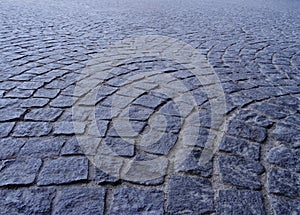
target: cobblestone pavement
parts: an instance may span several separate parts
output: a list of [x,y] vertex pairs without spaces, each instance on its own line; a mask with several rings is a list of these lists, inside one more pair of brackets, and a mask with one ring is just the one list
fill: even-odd
[[[179,214],[300,214],[300,75],[300,1],[259,0],[254,2],[221,0],[186,1],[172,0],[136,1],[132,0],[78,1],[1,0],[0,5],[0,209],[1,214]],[[98,131],[113,151],[122,157],[144,160],[168,154],[178,141],[178,135],[181,131],[181,116],[170,98],[156,92],[155,82],[136,84],[134,92],[122,92],[132,100],[129,112],[133,128],[137,133],[146,133],[148,120],[155,112],[167,116],[167,134],[153,145],[139,148],[125,141],[117,135],[111,122],[110,107],[110,97],[118,92],[128,75],[154,71],[158,74],[169,74],[184,83],[195,96],[199,112],[200,124],[197,143],[192,152],[178,171],[172,172],[171,164],[162,170],[162,177],[147,181],[137,178],[128,180],[108,174],[95,166],[84,154],[74,134],[72,112],[77,97],[73,97],[76,81],[91,58],[110,44],[126,38],[141,35],[162,35],[174,38],[189,44],[203,55],[220,79],[226,98],[226,131],[213,158],[203,166],[197,162],[202,153],[211,123],[210,102],[201,84],[187,69],[167,60],[152,58],[136,58],[113,70],[98,93],[96,103],[96,117],[99,121]],[[85,124],[77,124],[80,129],[85,132]],[[154,174],[157,169],[148,169]],[[117,162],[114,167],[119,171]]]

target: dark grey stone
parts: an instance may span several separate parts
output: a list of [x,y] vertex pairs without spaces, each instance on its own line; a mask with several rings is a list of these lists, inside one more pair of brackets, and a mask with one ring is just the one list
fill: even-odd
[[0,142],[0,160],[3,160],[15,157],[19,151],[22,146],[24,145],[25,141],[21,139],[11,138],[7,138],[5,139],[1,139]]
[[254,160],[258,160],[259,158],[260,149],[260,145],[255,143],[250,143],[244,140],[234,138],[226,136],[225,136],[221,142],[219,146],[219,150],[222,151],[234,154],[235,155],[241,156],[245,158],[253,159]]
[[97,183],[101,184],[102,183],[114,183],[119,181],[119,178],[117,177],[112,176],[109,174],[97,168],[96,168],[94,177],[91,179]]
[[295,215],[300,214],[300,201],[298,200],[289,199],[281,198],[270,197],[270,199],[269,201],[271,206],[273,210],[275,215],[279,215],[288,214]]
[[269,163],[274,164],[279,166],[299,173],[300,171],[300,149],[290,149],[284,146],[280,146],[278,147],[272,148],[267,154],[267,155],[266,159]]
[[81,155],[83,154],[82,150],[77,141],[76,137],[72,138],[68,140],[67,141],[64,145],[62,149],[61,150],[61,154],[64,155]]
[[19,156],[26,157],[33,157],[42,158],[58,156],[62,146],[64,144],[64,140],[62,139],[56,138],[53,138],[49,139],[34,139],[28,140],[19,153]]
[[68,187],[70,188],[65,188],[58,192],[56,202],[54,205],[53,214],[62,215],[78,215],[103,214],[104,212],[105,189],[101,187],[94,188],[72,187]]
[[21,118],[24,114],[26,110],[27,109],[17,108],[6,108],[4,109],[0,109],[0,122],[3,122],[13,120],[17,120]]
[[34,97],[46,98],[50,98],[50,99],[54,98],[59,94],[60,90],[58,89],[47,89],[41,88],[43,89],[40,89],[37,91],[36,92],[33,96]]
[[154,154],[164,155],[168,154],[174,145],[176,144],[178,137],[177,135],[170,133],[164,133],[160,139],[156,142],[150,145],[144,146],[140,146],[140,150],[141,149],[146,152],[148,152]]
[[60,115],[61,115],[63,111],[62,109],[54,108],[43,108],[39,109],[34,109],[30,111],[30,112],[25,115],[25,119],[27,120],[40,121],[49,121],[51,122],[57,120]]
[[283,109],[282,107],[271,104],[266,103],[262,103],[258,105],[253,106],[255,107],[254,108],[267,115],[275,119],[280,119],[285,117],[288,116],[291,112],[286,109]]
[[2,164],[4,166],[1,168],[0,175],[0,186],[11,185],[24,185],[31,184],[33,183],[41,165],[42,165],[42,161],[39,159],[30,158],[26,159],[21,159],[4,161]]
[[290,109],[291,109],[296,111],[300,109],[300,104],[299,99],[296,98],[292,96],[284,96],[282,97],[274,98],[269,101],[271,103],[285,107],[281,109],[287,108]]
[[275,129],[272,131],[271,136],[275,138],[277,140],[286,143],[292,143],[296,142],[300,135],[300,128],[297,127],[293,125],[280,122],[278,124],[277,122]]
[[134,145],[126,141],[121,138],[115,137],[107,137],[106,139],[105,137],[105,142],[108,147],[118,155],[121,156],[133,156],[134,154]]
[[37,183],[39,185],[62,184],[84,180],[87,180],[88,174],[88,162],[87,158],[83,157],[61,157],[54,160],[50,160],[46,162],[42,170],[39,175]]
[[267,133],[266,129],[260,127],[254,126],[249,125],[237,120],[236,120],[229,122],[228,130],[228,134],[238,137],[246,138],[247,139],[258,142],[262,142],[266,139],[267,135]]
[[178,170],[180,172],[184,172],[194,174],[205,177],[209,177],[212,175],[213,167],[212,160],[209,161],[204,164],[206,165],[199,165],[199,161],[203,150],[195,149],[189,155],[187,159],[183,161]]
[[52,128],[51,124],[46,122],[19,122],[15,127],[13,132],[13,136],[16,137],[38,137],[47,135],[51,132]]
[[154,109],[161,105],[162,104],[164,100],[163,99],[152,95],[146,94],[147,95],[143,95],[136,99],[133,103],[134,104],[139,105],[150,108]]
[[43,107],[47,105],[49,101],[49,99],[43,98],[31,98],[24,100],[21,105],[21,107],[26,108]]
[[269,128],[271,125],[272,127],[273,122],[269,120],[268,119],[266,116],[258,114],[256,112],[248,110],[243,110],[238,114],[237,118],[241,121],[251,124],[255,126],[257,126]]
[[164,215],[164,193],[161,191],[153,189],[144,190],[133,187],[122,186],[115,189],[112,204],[109,210],[109,214],[113,215],[126,214],[135,215],[139,214],[160,215]]
[[15,124],[14,122],[8,122],[6,123],[0,123],[0,138],[7,137],[12,130]]
[[69,96],[59,96],[57,97],[53,100],[50,102],[50,106],[52,107],[65,108],[72,107],[72,106],[75,102],[73,97]]
[[220,157],[218,161],[219,161],[219,167],[221,175],[222,180],[223,182],[231,184],[238,187],[241,187],[253,189],[261,189],[262,185],[259,179],[258,175],[263,173],[264,172],[264,168],[259,162],[250,160],[246,160],[242,158],[234,157]]
[[55,193],[54,189],[44,188],[23,188],[15,190],[10,189],[6,190],[0,190],[0,194],[1,196],[0,201],[1,209],[0,214],[6,215],[13,214],[21,214],[42,215],[46,215],[51,213],[51,203],[54,198]]
[[202,214],[212,212],[214,211],[213,200],[214,196],[211,183],[208,179],[190,177],[178,176],[171,176],[168,186],[167,214],[175,214],[173,215],[182,214]]
[[132,105],[129,110],[129,119],[131,120],[144,121],[148,120],[151,115],[154,111],[153,109],[145,108],[146,107],[141,107],[134,105]]
[[272,193],[282,195],[289,197],[300,197],[300,174],[290,172],[290,171],[279,169],[274,168],[270,171],[268,180],[269,182],[269,192]]
[[[77,133],[75,134],[80,134],[84,133],[86,125],[84,123],[78,122],[73,122],[63,121],[61,122],[57,122],[54,127],[54,131],[53,134],[58,135],[71,135]],[[76,130],[74,128],[75,126]]]
[[264,215],[265,213],[264,206],[262,200],[262,194],[256,191],[244,190],[220,190],[217,199],[217,214],[220,215],[226,214],[237,215],[241,214],[246,215],[250,215],[254,214],[259,215]]

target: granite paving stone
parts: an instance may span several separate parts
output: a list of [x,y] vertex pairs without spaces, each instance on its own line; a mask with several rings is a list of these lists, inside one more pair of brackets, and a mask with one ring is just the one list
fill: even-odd
[[12,158],[16,156],[23,145],[24,145],[25,141],[25,140],[13,138],[2,138],[0,141],[0,149],[1,147],[0,154],[0,160],[4,160]]
[[38,177],[37,184],[40,185],[45,185],[64,184],[83,180],[87,180],[88,174],[88,162],[87,158],[83,157],[61,157],[56,159],[47,161],[46,162]]
[[51,124],[46,122],[19,122],[15,127],[13,132],[13,136],[16,137],[36,137],[45,136],[49,134],[51,132],[52,128]]
[[156,214],[160,215],[164,214],[164,192],[154,189],[146,189],[148,190],[125,186],[120,186],[122,187],[117,187],[114,191],[112,204],[109,210],[109,214],[138,214],[142,213],[149,214]]
[[3,161],[2,164],[3,166],[0,171],[0,186],[13,185],[24,185],[31,184],[33,183],[40,168],[43,162],[39,159],[31,158],[27,159],[20,159]]
[[58,192],[56,202],[54,209],[53,214],[62,215],[74,215],[81,214],[85,215],[90,214],[103,214],[104,210],[105,196],[105,189],[101,187],[97,188],[91,188],[73,187],[69,187],[62,190]]

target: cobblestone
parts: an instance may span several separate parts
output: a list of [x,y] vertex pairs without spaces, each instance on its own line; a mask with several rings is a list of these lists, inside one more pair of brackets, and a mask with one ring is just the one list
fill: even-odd
[[[299,190],[300,106],[299,1],[285,1],[258,0],[254,2],[233,0],[229,1],[169,1],[99,1],[91,0],[83,3],[78,0],[44,1],[36,0],[33,5],[27,1],[0,1],[0,69],[0,210],[0,214],[194,214],[299,214]],[[162,49],[169,57],[161,55],[148,56],[149,52],[139,52],[138,47],[130,47],[129,43],[120,43],[108,53],[102,50],[123,39],[142,35],[163,35],[174,39],[159,41],[159,45],[151,47],[152,51]],[[223,90],[226,102],[226,114],[220,113],[221,107],[213,89],[219,83]],[[96,92],[96,98],[82,99],[87,91],[75,91],[80,82]],[[187,52],[190,46],[201,54],[200,69],[195,70],[189,61],[200,59],[196,55]],[[116,154],[112,158],[104,160],[100,150],[106,147]],[[213,127],[216,117],[224,118],[224,127],[220,129]],[[128,115],[129,122],[117,126],[116,119]],[[209,151],[214,153],[204,165],[199,162]],[[101,161],[113,169],[113,174],[98,165]],[[81,129],[80,134],[74,135],[73,122]],[[148,40],[140,43],[145,48],[154,41]],[[176,40],[189,44],[176,48]],[[75,104],[81,107],[78,115],[73,112]],[[80,141],[79,136],[89,134],[91,138]],[[217,84],[210,81],[214,73],[218,78]],[[199,80],[194,72],[202,74]],[[85,156],[88,150],[94,156]],[[94,118],[97,126],[90,125]],[[145,179],[142,173],[150,177]]]

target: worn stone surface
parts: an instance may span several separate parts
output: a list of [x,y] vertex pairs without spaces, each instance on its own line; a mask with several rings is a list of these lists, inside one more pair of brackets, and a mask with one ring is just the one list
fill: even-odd
[[1,209],[1,214],[29,214],[36,215],[45,214],[50,214],[52,209],[51,201],[54,199],[55,193],[54,189],[44,188],[23,188],[19,189],[13,190],[6,189],[0,190],[1,197],[0,201]]
[[11,185],[25,185],[33,183],[35,179],[41,165],[42,165],[42,161],[39,159],[30,158],[28,159],[20,159],[4,161],[1,166],[2,166],[0,170],[0,186]]
[[147,189],[147,190],[135,188],[135,187],[122,186],[117,188],[116,188],[114,192],[112,204],[109,210],[109,214],[137,214],[141,213],[150,214],[156,214],[160,215],[164,214],[164,193],[161,191],[153,189]]
[[299,214],[300,212],[300,202],[299,200],[295,200],[283,198],[277,197],[279,198],[272,197],[271,196],[269,201],[271,205],[273,211],[275,215],[288,214]]
[[104,210],[105,189],[101,187],[97,188],[88,188],[74,187],[70,187],[61,190],[57,195],[56,204],[55,203],[53,214],[62,215],[69,215],[86,214],[84,215],[91,214],[103,214]]
[[227,214],[258,214],[262,215],[266,214],[262,200],[262,196],[260,192],[247,190],[220,190],[218,194],[217,201],[217,213],[218,215]]
[[7,122],[5,123],[0,123],[0,136],[1,138],[6,137],[7,137],[12,130],[15,124],[14,122]]
[[58,156],[62,146],[63,145],[65,141],[61,139],[57,138],[48,139],[43,139],[37,138],[39,139],[32,139],[27,141],[20,151],[18,156],[23,157],[35,157],[40,158],[53,157]]
[[218,159],[219,163],[219,167],[222,179],[223,182],[228,183],[229,183],[238,187],[241,187],[253,189],[259,189],[263,186],[262,185],[259,179],[258,175],[263,173],[264,172],[264,168],[259,162],[236,157],[221,157]]
[[272,193],[286,196],[291,197],[299,197],[300,195],[300,175],[296,173],[295,173],[285,170],[273,168],[270,172],[269,175],[268,179],[269,185],[269,189],[270,193]]
[[167,209],[167,213],[172,214],[180,214],[184,213],[193,214],[201,214],[211,212],[213,211],[213,192],[210,181],[206,179],[190,177],[174,176],[170,178],[168,186],[168,194]]
[[87,158],[83,157],[61,157],[54,160],[50,160],[46,162],[44,166],[39,175],[37,183],[39,185],[62,184],[79,181],[82,180],[86,180],[88,175],[88,162]]
[[0,113],[1,119],[0,117],[0,122],[11,121],[11,120],[15,120],[15,121],[21,118],[21,116],[25,113],[26,109],[18,108],[7,108],[5,109],[0,109]]
[[19,122],[15,127],[13,132],[13,136],[16,137],[36,137],[45,136],[49,134],[51,132],[52,128],[51,124],[46,122]]
[[4,138],[0,140],[0,149],[1,147],[0,154],[0,160],[3,160],[12,158],[16,156],[22,146],[24,145],[25,141],[20,139],[12,138]]
[[30,111],[30,112],[25,115],[25,119],[27,120],[38,121],[53,121],[57,120],[60,115],[61,115],[63,111],[61,109],[55,108],[42,108],[40,109],[34,109]]

